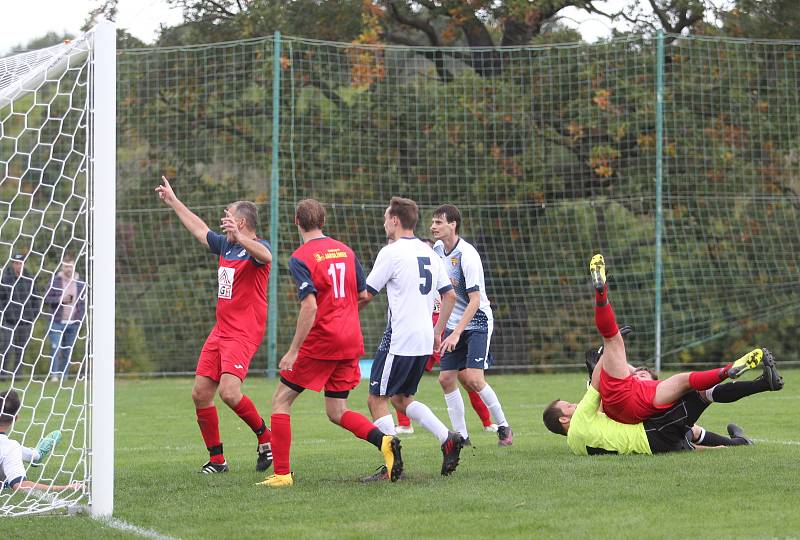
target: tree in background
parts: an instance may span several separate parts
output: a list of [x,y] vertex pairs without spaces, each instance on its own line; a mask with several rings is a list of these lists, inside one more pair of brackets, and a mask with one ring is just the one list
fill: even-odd
[[721,14],[723,34],[735,37],[741,37],[775,39],[800,39],[800,3],[795,0],[736,0],[734,8]]

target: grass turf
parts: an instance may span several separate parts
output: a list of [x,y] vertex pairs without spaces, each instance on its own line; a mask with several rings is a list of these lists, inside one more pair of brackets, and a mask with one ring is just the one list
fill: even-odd
[[[800,533],[800,515],[795,512],[798,492],[797,454],[800,443],[795,419],[800,396],[800,371],[787,371],[785,390],[751,397],[737,403],[712,405],[699,423],[723,435],[728,421],[739,423],[756,442],[755,446],[657,456],[571,456],[564,438],[548,433],[541,422],[542,407],[555,397],[577,401],[582,394],[582,378],[579,374],[490,376],[516,434],[512,448],[497,448],[495,434],[483,433],[474,412],[467,410],[474,448],[463,450],[461,465],[452,478],[439,477],[441,454],[434,437],[418,427],[416,434],[402,438],[408,480],[396,483],[361,484],[356,480],[382,464],[378,450],[326,421],[321,396],[308,391],[294,404],[292,457],[296,486],[278,491],[253,486],[264,477],[255,471],[255,440],[251,431],[226,407],[218,402],[225,455],[231,467],[230,474],[210,476],[195,473],[206,457],[194,418],[189,379],[121,381],[116,384],[116,518],[163,535],[181,538],[374,538],[380,536],[426,538],[460,535],[475,537],[561,538],[794,537]],[[121,538],[133,536],[84,517],[37,516],[1,520],[2,537]],[[251,377],[243,388],[265,415],[275,382]],[[446,421],[444,400],[433,376],[424,377],[418,396]],[[349,399],[354,409],[365,411],[366,385],[362,384]]]

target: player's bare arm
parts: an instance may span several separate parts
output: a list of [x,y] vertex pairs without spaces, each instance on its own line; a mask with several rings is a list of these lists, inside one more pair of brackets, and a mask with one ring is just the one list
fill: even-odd
[[303,343],[313,326],[316,317],[317,307],[316,296],[313,294],[308,294],[301,302],[300,310],[297,321],[295,334],[289,349],[279,362],[279,368],[282,370],[291,370],[297,358],[298,353]]
[[255,260],[262,264],[268,264],[272,262],[272,255],[267,247],[260,242],[250,231],[243,230],[243,225],[226,208],[225,215],[221,220],[221,227],[224,233],[230,233],[238,244],[242,246]]
[[441,337],[444,331],[446,324],[453,310],[456,300],[456,296],[454,291],[451,289],[440,295],[441,302],[440,315],[434,329],[434,350],[441,350]]
[[12,489],[27,490],[52,491],[57,492],[68,490],[79,490],[83,489],[83,484],[79,482],[74,482],[68,485],[54,485],[42,484],[26,480],[23,480],[12,486]]
[[360,293],[358,299],[358,306],[359,310],[366,306],[374,297],[372,294],[365,290]]
[[173,209],[181,222],[192,235],[204,246],[208,247],[207,236],[209,229],[205,222],[185,206],[176,196],[167,178],[162,175],[162,184],[156,187],[155,190],[161,200]]
[[[480,291],[472,291],[468,293],[469,297],[469,302],[461,318],[452,333],[442,342],[440,352],[444,353],[454,350],[465,328],[477,312],[480,306]],[[440,319],[447,320],[442,313]]]

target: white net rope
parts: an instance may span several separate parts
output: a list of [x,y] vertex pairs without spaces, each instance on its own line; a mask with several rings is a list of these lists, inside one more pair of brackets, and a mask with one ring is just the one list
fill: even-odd
[[[26,480],[40,484],[36,490],[0,490],[0,516],[22,515],[52,511],[85,502],[86,493],[82,490],[59,491],[57,487],[78,482],[88,485],[87,448],[87,389],[88,375],[86,309],[88,132],[90,120],[91,35],[67,44],[0,59],[0,262],[2,266],[2,286],[0,290],[0,391],[15,391],[22,403],[10,429],[5,429],[8,439],[22,445],[24,457],[52,432],[60,432],[60,439],[37,463],[24,462]],[[14,451],[15,444],[6,442],[5,450]]]

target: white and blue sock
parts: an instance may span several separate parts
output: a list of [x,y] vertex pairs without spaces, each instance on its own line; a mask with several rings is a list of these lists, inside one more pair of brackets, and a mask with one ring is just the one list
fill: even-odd
[[461,434],[465,439],[468,438],[468,434],[465,417],[465,408],[464,401],[459,389],[457,388],[452,392],[444,395],[447,406],[447,410],[454,430]]
[[434,414],[427,405],[417,401],[415,401],[406,407],[406,415],[414,421],[433,434],[442,445],[445,442],[449,433],[448,429]]
[[488,383],[487,383],[483,389],[478,392],[478,393],[482,400],[489,410],[493,419],[498,426],[508,427],[509,425],[505,417],[500,403],[495,392]]

